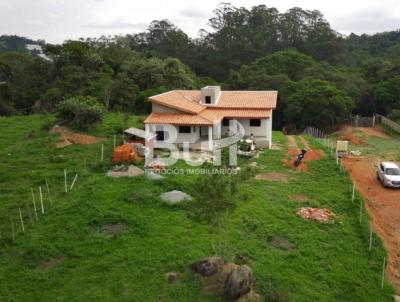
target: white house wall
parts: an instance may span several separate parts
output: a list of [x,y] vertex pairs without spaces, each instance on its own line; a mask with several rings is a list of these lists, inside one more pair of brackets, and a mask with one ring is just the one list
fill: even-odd
[[[250,120],[246,119],[240,119],[238,120],[237,120],[243,127],[245,131],[245,136],[249,136],[252,134],[255,136],[264,136],[265,138],[267,131],[268,119],[261,119],[261,123],[260,127],[251,127],[250,124]],[[222,126],[222,134],[227,134],[229,129],[229,126]]]
[[175,109],[164,106],[158,104],[152,103],[152,112],[163,113],[184,113],[181,111],[179,111]]
[[[175,128],[177,133],[177,138],[175,142],[172,143],[175,143],[180,144],[184,142],[194,143],[200,139],[200,127],[196,126],[190,126],[191,128],[191,133],[179,133],[179,127],[177,126],[168,125],[168,127],[172,127],[171,126]],[[168,129],[165,125],[155,124],[149,124],[145,125],[147,126],[150,132],[162,131],[166,131]],[[168,135],[167,133],[165,139],[169,139]]]

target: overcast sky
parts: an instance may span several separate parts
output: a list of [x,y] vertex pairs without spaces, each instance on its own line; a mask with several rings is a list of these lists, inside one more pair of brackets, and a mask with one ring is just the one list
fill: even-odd
[[[0,0],[0,34],[14,34],[37,39],[44,39],[49,42],[56,43],[61,42],[66,39],[75,39],[81,37],[97,37],[102,35],[131,33],[145,30],[152,20],[169,19],[188,34],[193,37],[197,35],[199,28],[209,29],[207,23],[213,11],[221,1],[202,0],[200,1],[178,0],[48,0]],[[228,1],[236,6],[243,6],[247,8],[260,4],[278,8],[282,13],[289,8],[297,6],[306,9],[317,9],[321,11],[334,29],[344,34],[355,33],[373,33],[400,28],[400,0],[301,0],[271,0],[267,1],[239,0]]]

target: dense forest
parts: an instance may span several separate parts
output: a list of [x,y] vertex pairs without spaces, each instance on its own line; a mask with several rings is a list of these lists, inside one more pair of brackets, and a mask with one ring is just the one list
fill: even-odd
[[[77,41],[66,41],[60,46],[13,36],[0,36],[0,115],[23,114],[54,111],[63,100],[73,97],[85,96],[94,98],[108,110],[144,113],[149,110],[146,98],[150,95],[173,89],[193,89],[212,84],[220,84],[225,89],[279,90],[279,107],[276,115],[275,127],[285,126],[299,129],[311,125],[327,129],[336,126],[354,114],[367,115],[378,113],[400,120],[400,31],[358,36],[353,34],[346,37],[333,30],[320,12],[293,8],[283,13],[274,8],[259,5],[249,9],[235,7],[229,4],[220,4],[209,21],[210,31],[201,30],[197,38],[191,38],[168,20],[153,21],[145,32],[120,36],[82,39]],[[42,57],[25,50],[24,43],[40,44],[46,56]]]

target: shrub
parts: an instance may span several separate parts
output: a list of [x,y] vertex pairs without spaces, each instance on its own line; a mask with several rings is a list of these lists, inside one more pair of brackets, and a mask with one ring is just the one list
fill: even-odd
[[95,124],[102,121],[103,117],[104,110],[104,106],[98,102],[96,98],[89,96],[78,96],[67,99],[59,104],[57,107],[57,116],[61,123],[65,124],[81,129],[85,130],[89,128]]

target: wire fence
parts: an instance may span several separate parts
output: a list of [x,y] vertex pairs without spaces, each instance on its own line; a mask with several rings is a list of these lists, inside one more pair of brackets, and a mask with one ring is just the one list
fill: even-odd
[[397,123],[389,119],[384,116],[377,114],[376,115],[378,121],[387,126],[393,130],[399,133],[400,133],[400,125]]
[[[337,147],[336,140],[332,140],[328,135],[321,130],[315,127],[308,127],[304,130],[303,134],[311,137],[328,149],[330,155],[334,157],[337,166],[341,175],[351,182],[351,194],[348,199],[351,200],[351,203],[358,207],[358,213],[357,218],[360,225],[361,231],[366,241],[366,246],[369,252],[373,252],[374,242],[378,242],[378,237],[374,231],[373,226],[369,218],[365,207],[365,203],[363,197],[357,192],[357,188],[355,183],[351,178],[346,169],[343,163],[341,155],[337,151]],[[380,285],[382,289],[384,288],[386,265],[387,267],[386,258],[384,256],[383,261],[381,277],[381,283]]]
[[352,127],[363,127],[370,128],[375,126],[375,115],[370,117],[356,115],[351,118],[351,123]]
[[[88,172],[88,166],[95,168],[95,164],[101,164],[106,161],[105,158],[110,157],[110,153],[119,141],[117,141],[117,136],[115,136],[109,140],[111,144],[103,144],[96,146],[96,151],[88,158],[84,157],[77,166],[60,169],[58,173],[53,170],[50,175],[45,176],[40,180],[35,180],[35,185],[28,186],[14,193],[19,196],[15,200],[20,200],[17,205],[13,206],[0,216],[0,246],[4,244],[12,244],[19,236],[23,235],[44,216],[51,214],[51,209],[64,199],[63,198],[77,187],[80,181]],[[123,136],[121,141],[124,142]]]

